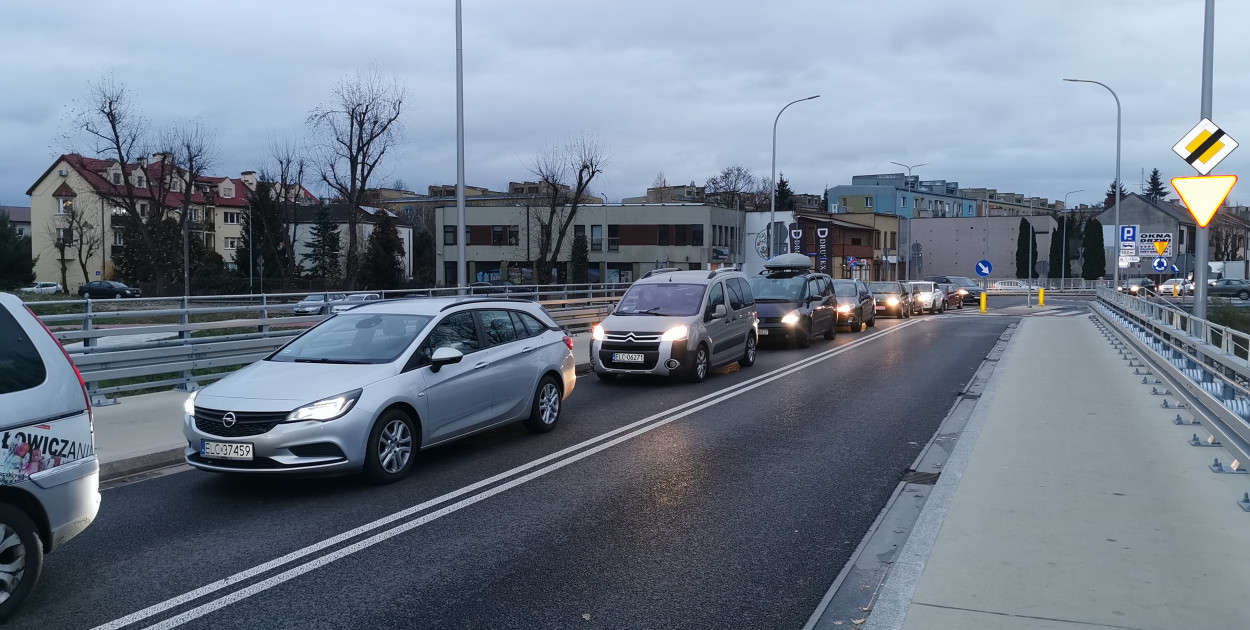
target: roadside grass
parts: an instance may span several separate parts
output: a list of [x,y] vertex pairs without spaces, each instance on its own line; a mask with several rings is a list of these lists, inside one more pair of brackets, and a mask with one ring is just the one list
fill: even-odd
[[1245,333],[1250,334],[1250,309],[1236,307],[1229,300],[1214,298],[1209,301],[1207,316],[1211,322]]

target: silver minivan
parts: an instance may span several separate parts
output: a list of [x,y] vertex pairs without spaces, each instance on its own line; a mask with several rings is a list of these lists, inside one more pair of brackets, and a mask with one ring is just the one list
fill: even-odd
[[98,461],[95,455],[91,411],[85,385],[63,348],[42,323],[13,295],[0,292],[0,622],[12,614],[33,589],[42,568],[43,556],[83,531],[96,517],[100,502]]
[[692,382],[702,382],[711,369],[736,362],[744,368],[755,363],[758,335],[758,320],[755,303],[749,283],[742,273],[734,268],[708,271],[654,270],[633,284],[610,315],[592,328],[591,362],[596,375],[605,381],[622,374],[681,376]]

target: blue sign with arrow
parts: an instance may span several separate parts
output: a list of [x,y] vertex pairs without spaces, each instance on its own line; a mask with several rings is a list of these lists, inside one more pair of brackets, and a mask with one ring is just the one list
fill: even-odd
[[982,259],[976,265],[976,271],[979,276],[984,277],[988,277],[992,271],[992,264],[987,260]]
[[1161,256],[1153,259],[1152,268],[1157,272],[1165,272],[1169,267],[1169,262],[1167,258]]

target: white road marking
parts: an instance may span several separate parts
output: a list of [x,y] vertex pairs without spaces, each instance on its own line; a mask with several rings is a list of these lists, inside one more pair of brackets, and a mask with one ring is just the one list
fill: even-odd
[[[172,628],[268,589],[329,563],[360,551],[446,515],[527,482],[696,412],[734,397],[919,322],[914,320],[871,333],[845,345],[825,351],[640,420],[451,492],[294,551],[285,555],[101,625],[92,630],[116,630],[151,617],[331,547],[518,474],[573,453],[568,457],[500,485],[374,535],[148,627],[152,629]],[[578,453],[581,449],[600,442],[604,442]]]

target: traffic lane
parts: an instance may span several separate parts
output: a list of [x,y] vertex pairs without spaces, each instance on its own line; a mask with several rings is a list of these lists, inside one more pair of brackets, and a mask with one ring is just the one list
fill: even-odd
[[338,627],[557,628],[799,628],[820,600],[912,461],[937,429],[962,385],[968,381],[1010,320],[936,320],[924,321],[701,411],[340,560],[189,623],[188,628],[244,627],[250,620],[265,619],[276,628]]
[[559,427],[551,433],[537,436],[514,424],[420,453],[410,478],[383,488],[352,478],[306,479],[225,476],[193,470],[107,490],[95,523],[70,544],[48,556],[39,587],[15,621],[33,628],[90,627],[199,587],[425,501],[439,497],[686,402],[742,383],[785,365],[890,328],[884,321],[871,333],[839,334],[834,341],[815,340],[810,349],[783,348],[759,352],[755,367],[711,376],[701,385],[658,379],[624,378],[608,383],[584,376],[566,403]]

